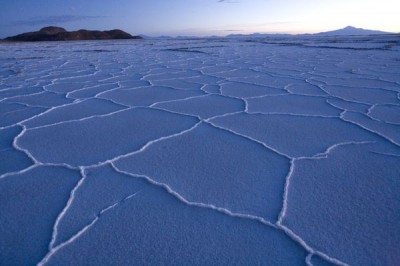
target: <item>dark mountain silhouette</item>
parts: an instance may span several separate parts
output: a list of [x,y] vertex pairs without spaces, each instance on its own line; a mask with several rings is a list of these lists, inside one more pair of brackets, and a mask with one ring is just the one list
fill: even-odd
[[68,32],[64,28],[52,26],[50,26],[41,29],[35,32],[30,32],[21,34],[3,39],[6,41],[36,42],[39,41],[62,41],[85,40],[99,40],[122,39],[143,39],[139,36],[133,36],[121,30],[116,29],[108,31],[86,30],[82,29],[82,30]]

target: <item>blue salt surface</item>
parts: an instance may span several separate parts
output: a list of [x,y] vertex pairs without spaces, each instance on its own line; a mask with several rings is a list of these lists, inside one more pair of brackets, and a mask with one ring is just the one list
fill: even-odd
[[203,85],[199,83],[189,82],[184,79],[175,79],[171,80],[156,80],[152,81],[152,84],[156,86],[162,86],[171,87],[176,89],[193,90],[200,90]]
[[289,85],[284,88],[291,93],[296,94],[302,95],[319,96],[327,96],[327,93],[325,92],[319,87],[315,85],[306,82],[302,82],[296,81],[298,82]]
[[9,97],[25,95],[31,94],[38,93],[43,91],[43,88],[40,86],[28,86],[30,87],[8,88],[4,90],[0,90],[0,99],[6,98]]
[[14,43],[0,46],[0,96],[0,265],[66,265],[143,264],[224,265],[228,264],[287,265],[395,265],[399,260],[396,248],[399,242],[399,177],[400,139],[399,135],[400,73],[398,35],[337,38],[290,38],[202,39],[42,43]]
[[186,98],[190,97],[203,95],[204,93],[200,91],[192,90],[180,90],[169,87],[155,86],[150,86],[148,87],[143,87],[132,89],[121,89],[108,92],[101,95],[100,98],[109,99],[115,102],[130,106],[149,106],[152,104],[159,102],[173,100]]
[[[371,78],[367,77],[366,78],[354,77],[354,75],[350,76],[352,78],[344,78],[335,76],[336,77],[319,77],[315,79],[322,81],[328,85],[331,85],[335,87],[360,88],[365,89],[369,88],[382,90],[382,88],[386,88],[383,90],[395,90],[400,91],[400,85],[396,82],[391,82],[375,78]],[[384,71],[389,71],[390,67],[389,67]],[[392,74],[396,75],[396,71]],[[384,92],[383,95],[387,95]]]
[[312,266],[332,266],[336,265],[336,264],[328,262],[328,261],[322,259],[321,257],[317,256],[312,256],[311,260],[310,262]]
[[16,136],[21,133],[22,129],[17,126],[4,129],[0,129],[0,175],[24,169],[32,165],[33,163],[31,159],[24,153],[15,149],[13,146],[13,141]]
[[400,125],[390,124],[384,122],[378,121],[373,120],[367,116],[363,114],[352,112],[347,112],[342,115],[344,120],[349,121],[364,128],[381,136],[398,146],[400,146]]
[[[125,81],[118,81],[117,83],[123,88],[128,88],[126,89],[141,87],[145,86],[149,86],[151,85],[150,82],[143,80],[131,80],[130,76],[129,74],[129,79]],[[108,79],[107,82],[110,82]]]
[[111,83],[109,84],[101,84],[87,87],[69,92],[67,95],[69,98],[78,99],[92,98],[96,96],[97,94],[110,90],[119,88],[118,84]]
[[95,73],[92,75],[85,75],[73,77],[69,77],[63,80],[66,81],[69,83],[74,83],[91,82],[96,82],[100,81],[105,80],[112,77],[112,75],[108,73],[103,73],[97,74],[99,73]]
[[33,119],[22,123],[28,128],[36,127],[58,123],[65,121],[76,120],[93,116],[98,115],[102,115],[115,112],[127,108],[122,106],[118,105],[106,100],[100,99],[89,99],[83,101],[62,106],[53,109]]
[[249,77],[242,77],[238,78],[234,77],[230,78],[231,81],[243,82],[248,83],[259,85],[276,88],[281,89],[282,89],[289,84],[291,84],[296,83],[297,79],[290,78],[284,77],[276,77],[268,75],[255,75],[257,76]]
[[156,104],[155,103],[154,107],[168,110],[175,112],[193,115],[199,116],[200,118],[205,119],[215,116],[233,112],[244,111],[245,107],[245,102],[241,100],[233,98],[228,98],[218,95],[209,95],[205,96],[197,97],[185,100],[181,100]]
[[8,149],[14,146],[12,144],[14,139],[18,134],[20,134],[22,130],[22,128],[18,126],[13,126],[15,127],[11,127],[4,129],[0,129],[0,150]]
[[7,173],[25,169],[33,164],[32,160],[24,153],[13,148],[8,148],[0,150],[0,175],[6,174]]
[[66,99],[65,95],[53,93],[45,92],[41,93],[39,93],[30,95],[18,96],[6,99],[4,102],[17,103],[23,104],[28,106],[37,107],[53,107],[65,104],[70,103],[74,100],[70,99]]
[[379,137],[350,123],[345,122],[338,118],[283,115],[248,114],[242,113],[213,119],[212,118],[211,123],[257,140],[278,151],[291,157],[308,157],[317,155],[324,152],[330,147],[338,143],[349,142],[372,141],[379,141]]
[[327,103],[331,104],[331,105],[344,111],[350,111],[364,113],[366,114],[371,106],[372,105],[357,102],[347,101],[342,99],[336,98],[329,98],[328,100],[327,98]]
[[400,106],[398,105],[375,105],[370,111],[369,116],[375,119],[379,120],[383,122],[396,124],[400,124]]
[[54,247],[70,239],[83,228],[92,222],[100,212],[110,206],[119,202],[129,196],[145,189],[149,186],[145,180],[135,178],[115,172],[111,166],[105,166],[87,170],[83,181],[75,192],[72,204],[65,214],[64,218],[59,222],[57,227],[59,232],[54,242]]
[[369,151],[373,144],[363,145],[346,145],[337,147],[324,157],[297,161],[291,178],[288,196],[288,202],[293,202],[288,207],[284,223],[309,244],[327,254],[353,265],[396,265],[399,259],[398,246],[400,242],[400,196],[398,192],[400,188],[400,156],[387,156]]
[[326,102],[326,98],[322,97],[309,96],[297,95],[280,95],[278,96],[267,96],[258,98],[254,98],[248,99],[248,109],[249,113],[268,113],[275,114],[273,113],[291,114],[300,115],[323,116],[339,116],[342,111],[330,105]]
[[189,201],[211,204],[227,209],[233,212],[258,216],[273,221],[277,220],[281,205],[281,197],[285,182],[285,178],[289,168],[289,160],[284,157],[269,150],[260,144],[206,124],[202,124],[191,131],[174,138],[162,141],[150,146],[144,151],[116,161],[115,164],[118,169],[140,175],[146,175],[158,182],[166,184]]
[[91,118],[80,121],[68,122],[51,126],[28,130],[17,141],[18,145],[29,150],[34,157],[41,162],[52,163],[64,163],[76,166],[89,165],[96,164],[103,161],[110,160],[120,155],[126,154],[140,149],[148,142],[161,137],[174,134],[191,127],[197,122],[196,118],[178,115],[159,110],[144,108],[134,108],[109,115]]
[[82,89],[90,84],[86,83],[87,82],[62,82],[60,83],[55,83],[45,86],[45,89],[48,91],[58,93],[65,93],[72,92],[76,90]]
[[52,229],[58,215],[63,209],[68,199],[70,192],[77,182],[80,177],[79,172],[60,167],[36,167],[24,173],[14,175],[6,178],[0,179],[0,207],[1,211],[0,224],[0,265],[36,265],[48,251],[48,247],[52,234]]
[[204,85],[205,86],[201,89],[207,93],[212,94],[220,94],[220,86],[218,85]]
[[[111,264],[122,265],[164,264],[189,265],[216,265],[225,264],[234,265],[253,264],[276,265],[303,265],[307,253],[282,232],[252,220],[236,218],[207,208],[194,208],[177,199],[160,187],[144,183],[139,179],[131,177],[131,181],[127,179],[122,180],[123,184],[115,186],[115,182],[111,182],[111,188],[115,188],[117,193],[124,191],[132,193],[131,197],[123,199],[126,194],[120,193],[121,197],[113,207],[93,213],[93,223],[78,239],[57,252],[47,261],[46,265],[62,265],[66,264],[83,265],[107,265]],[[99,194],[104,191],[108,197],[117,198],[110,192],[105,191],[108,186],[100,185],[100,180],[97,186],[84,186],[81,193],[94,194],[91,203],[103,195]],[[109,179],[116,178],[115,174],[108,174]],[[92,179],[98,178],[96,171]],[[78,195],[77,200],[82,200]]]
[[15,125],[15,124],[32,117],[38,114],[45,112],[47,109],[39,107],[25,107],[21,108],[20,104],[17,109],[12,111],[6,112],[1,112],[0,115],[0,127],[4,127],[11,126]]
[[26,106],[22,104],[18,103],[8,103],[0,102],[0,112],[2,115],[8,113],[15,112],[21,110],[26,109]]
[[185,78],[186,81],[196,83],[207,85],[214,85],[219,84],[217,83],[223,80],[223,79],[214,76],[208,75],[201,74],[203,75],[194,76],[196,77]]
[[345,86],[326,86],[322,88],[331,95],[339,98],[345,100],[369,104],[387,104],[394,103],[392,104],[398,103],[397,92],[386,90],[371,88],[343,87]]
[[254,76],[255,77],[259,75],[259,73],[258,72],[251,69],[246,69],[238,68],[230,71],[226,71],[222,72],[214,73],[215,76],[220,77],[226,79],[230,78],[234,78],[236,79],[245,77],[246,78]]
[[148,80],[166,80],[180,78],[188,78],[197,76],[201,75],[201,72],[194,70],[182,70],[180,71],[169,71],[166,73],[154,74],[150,74],[148,75],[143,79]]
[[224,95],[243,98],[260,96],[269,95],[274,95],[287,94],[287,91],[280,89],[248,83],[231,82],[227,83],[221,84],[221,94]]

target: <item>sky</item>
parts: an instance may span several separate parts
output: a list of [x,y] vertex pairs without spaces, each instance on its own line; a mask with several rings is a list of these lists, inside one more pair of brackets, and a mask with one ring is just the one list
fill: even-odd
[[0,38],[37,30],[45,26],[60,26],[70,30],[86,29],[93,30],[102,30],[121,29],[134,35],[141,34],[152,36],[177,36],[181,35],[202,36],[257,33],[315,33],[343,28],[349,25],[362,28],[392,32],[400,32],[400,0],[381,0],[377,1],[365,0],[217,0],[0,0]]

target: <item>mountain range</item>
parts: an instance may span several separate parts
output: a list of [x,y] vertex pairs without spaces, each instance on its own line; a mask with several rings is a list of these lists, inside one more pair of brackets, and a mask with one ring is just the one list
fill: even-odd
[[343,36],[362,35],[360,36],[372,35],[393,34],[393,33],[381,31],[358,28],[352,26],[348,26],[346,27],[341,29],[313,34],[300,34],[296,35],[286,34],[264,34],[260,33],[246,34],[233,34],[226,36],[229,37],[278,37],[299,36]]
[[[61,27],[49,26],[34,32],[29,32],[6,38],[4,41],[20,41],[24,42],[47,41],[60,41],[83,40],[99,40],[122,39],[168,39],[172,38],[176,39],[199,38],[201,37],[187,36],[172,37],[168,36],[152,37],[143,35],[133,36],[130,34],[118,29],[108,31],[84,30],[72,31],[70,32]],[[342,29],[312,34],[300,34],[296,35],[286,34],[266,34],[262,33],[244,34],[231,34],[224,37],[232,38],[251,37],[251,38],[274,37],[307,36],[365,36],[372,35],[393,34],[393,33],[381,31],[358,28],[350,26],[348,26]]]

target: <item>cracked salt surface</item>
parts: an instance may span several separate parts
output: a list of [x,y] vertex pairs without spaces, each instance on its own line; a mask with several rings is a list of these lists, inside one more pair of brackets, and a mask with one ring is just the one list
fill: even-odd
[[[267,42],[262,39],[242,40],[238,39],[114,41],[57,43],[20,43],[0,45],[0,92],[0,265],[51,265],[166,264],[357,265],[396,265],[400,259],[396,248],[400,242],[400,167],[400,69],[398,36],[384,37],[375,36],[370,39],[342,39],[338,48],[329,38],[314,40],[287,39]],[[390,49],[379,48],[386,42],[393,44]]]

